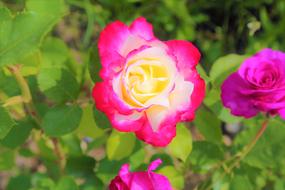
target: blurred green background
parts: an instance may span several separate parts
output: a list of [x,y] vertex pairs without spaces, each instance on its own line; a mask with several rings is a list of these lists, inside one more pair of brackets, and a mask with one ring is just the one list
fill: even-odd
[[[29,85],[35,107],[43,122],[36,123],[22,104],[0,109],[2,116],[9,112],[11,119],[8,127],[0,122],[0,177],[0,189],[15,190],[103,190],[117,173],[121,164],[129,162],[134,170],[144,170],[149,162],[156,158],[161,158],[164,162],[157,172],[167,175],[176,189],[219,190],[285,190],[285,184],[285,126],[284,122],[277,118],[271,119],[270,126],[251,153],[233,171],[227,172],[227,165],[219,163],[241,150],[252,138],[264,119],[262,115],[249,120],[232,116],[222,105],[220,99],[220,84],[232,72],[236,70],[244,58],[266,47],[285,51],[285,0],[279,0],[68,0],[0,0],[0,46],[0,88],[0,101],[5,102],[11,97],[21,94],[21,90],[7,69],[7,65],[18,63],[23,64],[21,74],[25,77]],[[99,61],[96,52],[96,44],[100,31],[109,23],[115,20],[120,20],[128,24],[141,15],[153,24],[155,34],[160,40],[178,39],[189,40],[199,48],[202,56],[198,70],[207,83],[207,95],[202,106],[198,111],[194,122],[182,124],[177,127],[177,136],[170,146],[164,149],[151,147],[139,141],[131,134],[119,133],[111,129],[104,115],[94,108],[90,90],[98,79]],[[5,23],[7,7],[11,11],[11,20],[16,17],[28,19],[10,29]],[[10,33],[22,39],[21,44],[13,46],[4,56],[5,44],[17,44]]]

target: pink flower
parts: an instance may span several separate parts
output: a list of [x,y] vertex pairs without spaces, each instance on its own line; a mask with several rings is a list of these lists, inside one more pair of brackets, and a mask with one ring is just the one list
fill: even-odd
[[129,170],[129,166],[130,165],[126,164],[122,166],[118,176],[115,177],[111,182],[109,186],[109,190],[172,190],[171,184],[165,176],[151,172],[154,170],[160,165],[162,161],[160,159],[153,161],[149,166],[147,172],[130,172]]
[[139,139],[156,146],[166,146],[176,134],[176,124],[181,121],[191,121],[194,117],[194,112],[203,100],[205,89],[204,81],[200,77],[195,68],[200,58],[200,54],[197,48],[190,42],[179,40],[161,41],[154,36],[152,29],[152,25],[147,22],[144,18],[140,17],[133,22],[129,27],[120,21],[116,21],[110,24],[101,32],[99,40],[99,51],[102,67],[100,74],[103,81],[96,84],[93,90],[93,95],[97,108],[106,114],[111,122],[113,127],[122,132],[134,132]]
[[264,49],[253,56],[245,60],[237,72],[230,75],[224,82],[222,86],[222,93],[221,95],[224,106],[230,108],[232,114],[249,118],[255,116],[259,111],[268,113],[272,115],[279,114],[285,120],[285,53],[269,49]]

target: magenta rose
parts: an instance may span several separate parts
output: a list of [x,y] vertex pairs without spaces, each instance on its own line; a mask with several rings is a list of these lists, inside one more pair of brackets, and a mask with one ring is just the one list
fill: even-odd
[[129,165],[127,164],[123,165],[119,171],[119,175],[114,178],[111,182],[109,186],[109,190],[173,190],[169,181],[165,176],[158,174],[154,173],[153,170],[154,170],[160,165],[162,161],[160,159],[153,161],[149,166],[147,172],[130,172],[129,169]]
[[111,122],[112,126],[118,130],[124,132],[134,132],[139,139],[156,146],[166,146],[176,136],[176,123],[183,121],[189,121],[193,119],[195,115],[195,111],[203,100],[205,91],[205,83],[200,77],[196,69],[200,56],[198,49],[191,43],[187,41],[179,40],[162,41],[154,36],[152,27],[153,26],[141,17],[128,26],[118,20],[106,26],[100,35],[98,45],[102,68],[100,72],[100,76],[104,81],[96,83],[93,91],[93,95],[97,109],[105,113]]
[[230,108],[233,115],[249,118],[255,116],[259,112],[265,112],[274,115],[279,114],[285,120],[285,53],[270,49],[264,49],[244,61],[238,71],[230,75],[224,82],[222,86],[222,93],[221,95],[224,106]]

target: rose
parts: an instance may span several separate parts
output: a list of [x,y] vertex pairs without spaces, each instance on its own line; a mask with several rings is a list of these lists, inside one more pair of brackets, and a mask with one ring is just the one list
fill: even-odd
[[221,95],[224,106],[230,108],[232,114],[249,118],[255,116],[259,111],[268,113],[272,115],[279,114],[285,120],[285,55],[283,52],[269,49],[264,49],[244,61],[238,71],[230,75],[224,82],[222,86],[222,93]]
[[154,170],[161,164],[161,160],[160,159],[153,161],[149,166],[147,172],[130,172],[129,169],[129,165],[127,164],[123,165],[120,170],[119,175],[114,178],[111,182],[109,186],[109,190],[172,190],[170,183],[166,177],[162,175],[151,172]]
[[159,40],[153,35],[152,26],[144,18],[140,17],[133,22],[129,27],[119,21],[114,22],[110,24],[101,32],[98,45],[102,68],[99,74],[104,81],[96,83],[93,91],[93,95],[97,109],[105,113],[108,117],[113,127],[120,131],[127,132],[135,132],[136,136],[148,143],[158,146],[166,146],[176,134],[176,124],[181,121],[191,121],[194,117],[194,112],[201,102],[204,96],[205,86],[204,82],[200,77],[195,68],[200,58],[200,54],[196,47],[189,42],[180,40],[174,40],[163,42]]

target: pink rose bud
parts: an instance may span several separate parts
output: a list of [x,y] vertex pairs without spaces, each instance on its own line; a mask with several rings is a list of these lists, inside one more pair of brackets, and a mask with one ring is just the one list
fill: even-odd
[[222,93],[221,95],[224,106],[231,109],[232,115],[241,116],[248,118],[255,116],[259,112],[264,112],[273,115],[279,114],[285,120],[285,53],[270,49],[264,49],[253,56],[245,60],[240,67],[238,71],[230,75],[224,82],[222,86]]
[[97,109],[105,113],[111,122],[112,126],[118,130],[124,132],[134,132],[139,139],[156,146],[166,146],[176,136],[176,123],[183,121],[191,121],[194,117],[195,111],[203,100],[205,91],[205,83],[200,77],[196,69],[200,56],[198,49],[191,43],[187,41],[179,40],[161,41],[154,36],[152,26],[143,17],[139,17],[129,26],[119,21],[114,22],[110,24],[101,32],[98,45],[102,68],[100,72],[100,76],[104,81],[96,83],[93,91],[93,95]]
[[149,166],[147,172],[130,172],[129,170],[129,166],[130,165],[126,164],[122,166],[118,176],[115,177],[111,182],[109,186],[109,190],[173,190],[169,181],[165,176],[158,174],[154,173],[153,170],[154,170],[160,165],[162,161],[160,159],[153,161]]

